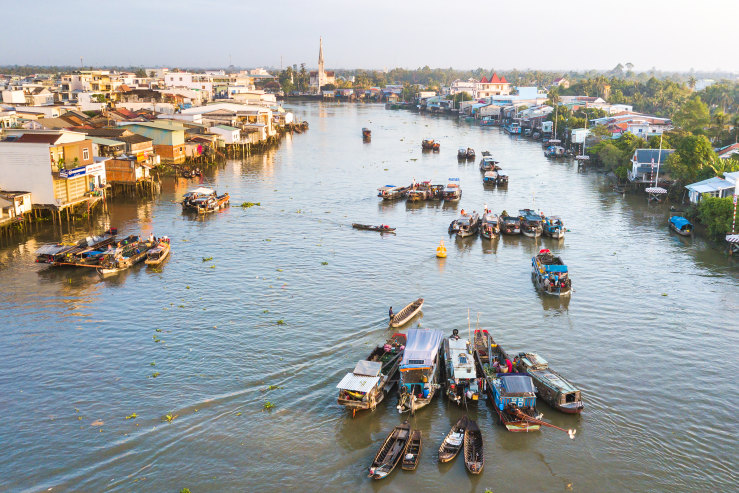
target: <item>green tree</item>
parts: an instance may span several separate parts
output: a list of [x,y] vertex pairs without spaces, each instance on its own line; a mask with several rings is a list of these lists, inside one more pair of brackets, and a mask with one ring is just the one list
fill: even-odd
[[140,68],[135,71],[135,76],[139,78],[146,78],[147,76],[146,71],[142,68]]
[[729,232],[731,227],[733,210],[733,203],[732,198],[703,197],[698,206],[698,216],[702,224],[706,226],[710,237],[717,239]]
[[684,104],[680,108],[674,116],[674,121],[679,127],[692,133],[701,133],[706,126],[710,123],[710,115],[708,107],[698,95]]
[[617,168],[622,164],[623,154],[621,150],[614,144],[610,142],[606,142],[597,152],[597,158],[607,170],[613,170]]
[[673,177],[683,183],[691,183],[697,180],[704,168],[709,166],[716,159],[716,155],[708,139],[703,135],[691,135],[681,140],[674,153],[667,159],[666,163],[670,167]]

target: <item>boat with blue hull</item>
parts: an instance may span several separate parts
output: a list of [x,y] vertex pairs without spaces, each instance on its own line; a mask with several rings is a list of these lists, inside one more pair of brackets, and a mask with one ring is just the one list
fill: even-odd
[[582,412],[583,406],[581,395],[581,390],[568,381],[558,373],[549,367],[549,363],[536,353],[522,352],[518,354],[517,371],[528,374],[532,379],[537,390],[537,396],[562,413],[575,414]]
[[536,390],[531,378],[524,374],[506,374],[498,373],[487,377],[487,392],[489,400],[498,415],[501,423],[508,431],[520,432],[539,431],[540,424],[532,421],[539,420],[540,416],[536,409]]
[[407,343],[400,366],[399,397],[397,408],[400,413],[409,412],[413,413],[429,404],[440,387],[438,380],[440,351],[443,339],[442,331],[429,329],[409,329],[407,335]]
[[544,218],[543,225],[543,234],[550,237],[554,239],[563,239],[565,235],[565,229],[561,219],[557,216],[549,216]]

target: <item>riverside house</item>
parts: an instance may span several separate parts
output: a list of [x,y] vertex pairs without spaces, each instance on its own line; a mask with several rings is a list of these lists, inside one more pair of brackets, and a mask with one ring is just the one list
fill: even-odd
[[656,149],[636,149],[632,158],[632,168],[628,173],[628,178],[631,182],[640,183],[653,183],[659,167],[661,175],[663,172],[666,159],[675,151],[672,149]]
[[161,163],[179,164],[185,161],[185,133],[186,127],[180,123],[175,121],[161,119],[153,122],[117,122],[117,125],[122,126],[134,133],[149,138],[153,141],[153,147],[154,151],[161,159]]

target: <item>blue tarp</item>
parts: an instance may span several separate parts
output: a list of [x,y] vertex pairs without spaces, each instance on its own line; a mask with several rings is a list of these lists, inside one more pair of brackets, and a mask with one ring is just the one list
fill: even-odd
[[670,218],[670,222],[678,229],[682,229],[684,225],[688,225],[692,226],[692,225],[686,218],[679,216],[673,216]]
[[563,265],[545,265],[544,267],[546,272],[553,272],[566,273],[568,270],[567,266]]
[[409,329],[407,335],[407,343],[404,352],[401,364],[401,368],[421,368],[433,365],[434,361],[439,350],[443,335],[440,330],[424,329]]

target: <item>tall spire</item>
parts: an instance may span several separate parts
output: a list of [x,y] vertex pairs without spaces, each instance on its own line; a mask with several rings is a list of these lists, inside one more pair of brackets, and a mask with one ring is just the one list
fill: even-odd
[[322,38],[323,37],[319,38],[319,56],[318,60],[319,68],[322,68],[324,63],[323,53],[322,44]]

